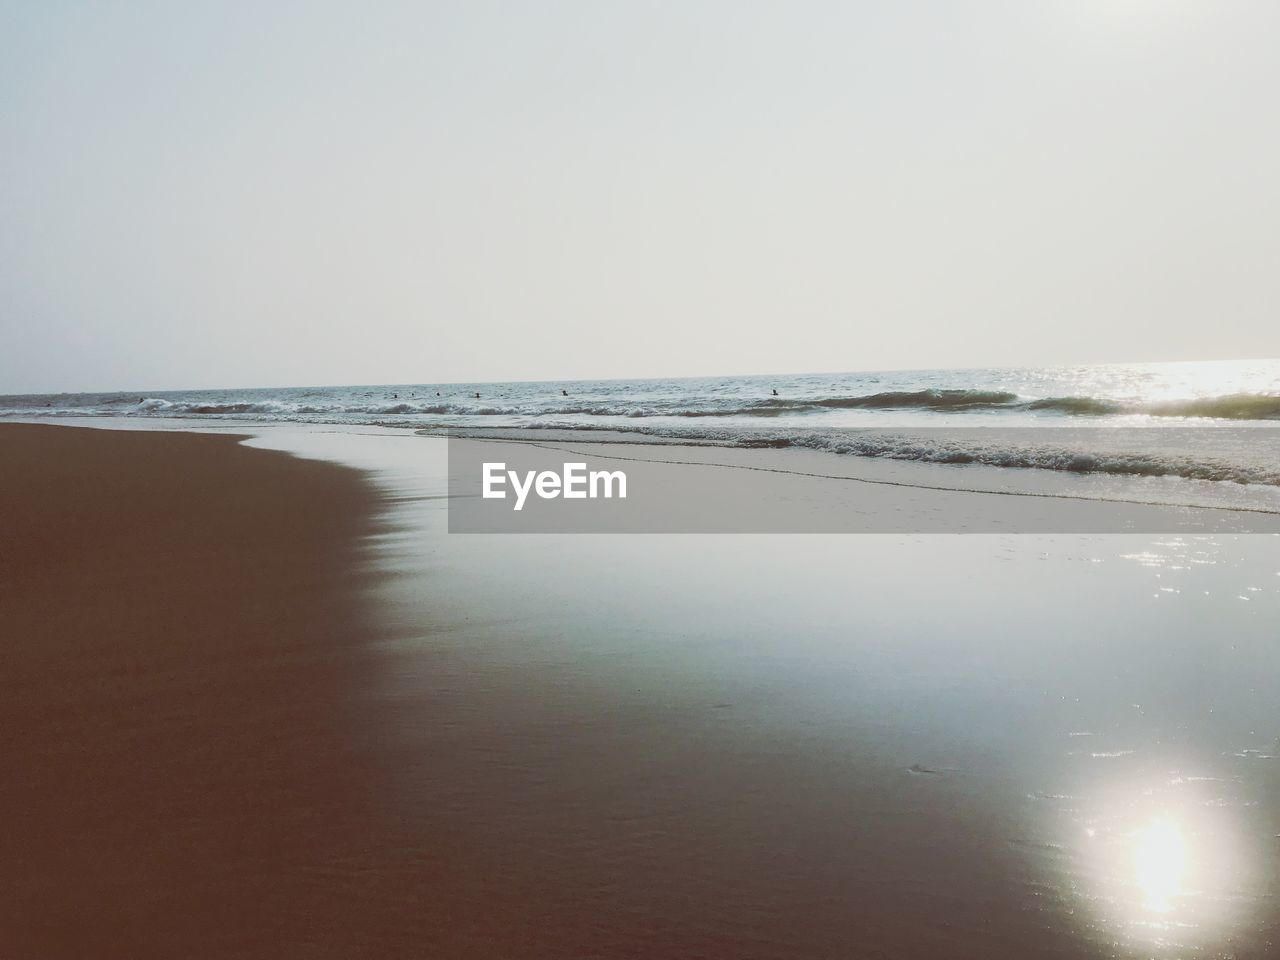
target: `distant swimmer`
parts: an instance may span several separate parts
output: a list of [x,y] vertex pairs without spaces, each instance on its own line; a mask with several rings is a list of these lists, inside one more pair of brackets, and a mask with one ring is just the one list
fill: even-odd
[[393,393],[393,399],[398,399],[398,393]]
[[772,390],[772,396],[776,396],[775,397],[779,395],[777,389],[776,391],[776,388]]
[[436,394],[437,397],[440,397],[441,395],[439,391],[437,391]]
[[474,395],[475,400],[476,399],[480,399],[481,397],[480,393],[476,392]]
[[568,395],[566,390],[562,389],[561,392],[562,396],[563,396],[567,397]]

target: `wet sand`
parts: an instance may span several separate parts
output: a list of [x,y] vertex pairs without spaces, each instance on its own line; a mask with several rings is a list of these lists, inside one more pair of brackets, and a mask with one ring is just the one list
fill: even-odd
[[[320,460],[238,445],[229,437],[0,425],[4,668],[0,719],[7,769],[0,787],[0,957],[943,957],[1266,956],[1276,929],[1277,738],[1274,538],[447,537],[441,440],[268,432],[258,439]],[[1185,881],[1158,912],[1128,863],[1153,818],[1167,817],[1188,848]]]

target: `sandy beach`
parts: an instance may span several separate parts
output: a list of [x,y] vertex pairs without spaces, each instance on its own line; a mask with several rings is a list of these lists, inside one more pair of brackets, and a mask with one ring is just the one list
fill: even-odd
[[[4,822],[0,954],[15,957],[303,956],[333,931],[367,852],[373,765],[352,715],[369,662],[360,542],[372,525],[376,494],[355,471],[242,447],[231,437],[126,433],[6,424],[0,426],[0,586],[0,632],[5,639],[0,720],[6,765],[0,796]],[[352,955],[336,940],[322,955]]]
[[[1265,956],[1276,930],[1276,744],[1274,536],[1128,537],[519,537],[446,535],[444,441],[401,434],[262,429],[244,446],[237,437],[3,424],[3,522],[4,743],[3,946],[14,956],[229,957],[946,957]],[[1132,862],[1152,830],[1172,831],[1185,858],[1176,888],[1145,881]]]

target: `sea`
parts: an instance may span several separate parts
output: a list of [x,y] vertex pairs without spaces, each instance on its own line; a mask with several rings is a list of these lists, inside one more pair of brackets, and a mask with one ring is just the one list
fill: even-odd
[[1079,366],[712,376],[691,378],[477,382],[175,390],[126,389],[106,392],[0,396],[0,418],[95,417],[367,425],[467,435],[536,430],[642,443],[686,443],[821,450],[837,455],[1059,471],[1182,478],[1197,481],[1280,487],[1280,360],[1083,365]]

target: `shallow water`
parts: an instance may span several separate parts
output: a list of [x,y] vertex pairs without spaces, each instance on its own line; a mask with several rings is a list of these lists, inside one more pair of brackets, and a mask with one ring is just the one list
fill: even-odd
[[1100,536],[448,537],[440,440],[277,430],[253,441],[371,468],[393,497],[396,528],[375,545],[382,564],[397,575],[379,597],[389,635],[380,701],[394,705],[403,742],[386,802],[394,820],[446,825],[479,869],[496,923],[529,922],[532,953],[610,955],[659,950],[673,955],[1266,957],[1275,941],[1280,854],[1280,543],[1274,536],[1154,537]]

